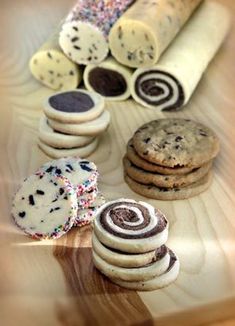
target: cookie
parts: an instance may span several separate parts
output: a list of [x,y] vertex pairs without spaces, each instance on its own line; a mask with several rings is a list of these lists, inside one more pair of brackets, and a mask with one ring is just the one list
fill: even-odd
[[212,162],[205,163],[202,167],[194,169],[193,171],[187,174],[183,175],[164,175],[156,173],[149,172],[142,169],[136,166],[125,156],[123,160],[124,169],[129,176],[134,180],[142,184],[150,185],[154,185],[158,187],[171,188],[184,187],[193,183],[197,181],[207,174],[212,166]]
[[65,157],[67,158],[62,158],[58,160],[53,160],[46,163],[42,165],[38,171],[39,173],[43,172],[52,174],[53,175],[63,176],[67,178],[72,185],[76,191],[78,197],[88,191],[94,186],[96,185],[98,177],[98,173],[96,165],[92,162],[82,159],[74,157]]
[[159,260],[167,254],[167,249],[165,245],[161,246],[161,247],[151,251],[145,253],[139,254],[130,254],[112,249],[102,244],[93,232],[92,239],[92,247],[95,252],[104,260],[109,264],[121,267],[131,268],[135,268],[144,266]]
[[97,197],[98,193],[98,189],[97,184],[94,186],[93,186],[90,188],[80,196],[79,196],[78,200],[78,204],[79,208],[83,209],[88,208],[93,204]]
[[191,120],[170,118],[168,119],[163,119],[155,120],[145,124],[136,131],[133,137],[133,144],[139,156],[152,163],[174,168],[184,166],[196,168],[201,166],[205,163],[215,158],[219,151],[219,140],[213,131],[200,123]]
[[132,139],[130,139],[127,145],[127,152],[126,154],[129,160],[138,167],[150,172],[154,172],[168,175],[177,174],[184,174],[188,173],[193,170],[193,168],[184,166],[180,167],[173,167],[175,168],[165,167],[160,165],[154,164],[145,160],[141,157],[139,156],[135,150]]
[[129,199],[118,199],[104,204],[99,210],[94,221],[94,231],[99,241],[110,248],[129,253],[144,253],[153,250],[162,245],[166,242],[168,235],[168,222],[163,214],[152,206],[144,202],[139,202]]
[[17,225],[27,234],[36,239],[57,239],[67,232],[73,225],[77,214],[77,198],[76,193],[68,180],[64,177],[47,173],[39,173],[32,175],[25,180],[17,192],[13,200],[12,215]]
[[126,268],[118,266],[112,265],[104,260],[93,250],[92,254],[93,256],[93,261],[96,268],[103,274],[108,277],[112,279],[118,279],[124,281],[128,281],[132,282],[137,281],[145,281],[151,279],[164,273],[168,268],[170,261],[170,256],[168,252],[157,260],[148,264],[148,265],[137,268]]
[[47,98],[44,103],[44,112],[47,117],[63,123],[79,123],[88,121],[93,120],[99,116],[103,112],[104,108],[104,99],[98,94],[94,92],[90,92],[85,90],[80,89],[78,90],[59,92]]
[[90,136],[77,136],[64,134],[53,130],[48,123],[47,119],[44,115],[40,120],[39,127],[39,138],[41,141],[49,146],[57,148],[70,148],[81,147],[87,145],[92,142],[94,138]]
[[108,111],[104,111],[99,117],[91,121],[86,122],[78,124],[68,124],[57,121],[56,120],[48,119],[49,125],[55,130],[64,133],[72,135],[76,135],[93,136],[97,135],[103,132],[108,128],[110,121],[110,114]]
[[39,140],[38,141],[38,145],[41,150],[49,157],[57,159],[70,156],[79,156],[84,158],[89,156],[89,155],[93,153],[98,145],[98,140],[96,137],[91,143],[83,147],[71,148],[55,148],[48,145]]
[[140,282],[133,282],[123,281],[119,279],[112,279],[112,282],[122,287],[138,291],[150,291],[159,289],[167,286],[176,280],[178,276],[180,268],[180,264],[178,259],[176,255],[170,250],[169,252],[170,254],[170,262],[168,268],[165,273],[164,273],[149,280]]
[[182,188],[167,188],[157,187],[153,185],[146,185],[139,183],[135,181],[126,174],[123,176],[126,182],[133,191],[145,197],[160,200],[177,200],[186,199],[197,195],[207,190],[211,183],[212,179],[212,173],[211,171],[201,179],[194,183],[190,185],[186,186]]

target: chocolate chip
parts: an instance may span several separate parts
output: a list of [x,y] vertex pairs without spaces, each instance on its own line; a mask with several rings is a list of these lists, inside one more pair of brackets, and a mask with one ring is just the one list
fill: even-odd
[[73,76],[74,75],[74,71],[72,69],[69,73],[69,75]]
[[80,167],[84,170],[88,172],[91,172],[93,170],[91,168],[84,164],[81,164],[80,162]]
[[71,27],[76,31],[78,31],[78,28],[75,26]]
[[177,136],[175,139],[176,142],[178,142],[182,140],[184,138],[180,136]]
[[49,173],[53,171],[54,167],[53,166],[49,166],[51,167],[47,168],[46,172]]
[[53,208],[51,208],[49,212],[50,213],[54,212],[53,211]]
[[86,59],[89,61],[93,60],[92,59],[92,57],[91,56]]
[[177,145],[176,144],[175,149],[179,149],[180,147],[181,146]]
[[48,71],[52,76],[54,73],[54,71],[50,70]]
[[43,220],[39,221],[42,223],[45,221]]
[[59,175],[63,174],[62,173],[61,169],[57,168],[56,167],[55,173]]
[[46,193],[44,191],[40,190],[36,190],[36,193],[39,195],[44,195]]
[[47,56],[51,59],[53,58],[50,52],[47,52]]
[[69,164],[66,164],[66,168],[67,167],[72,171],[74,171],[73,167]]
[[66,194],[64,197],[64,200],[68,200],[68,196]]
[[55,210],[60,210],[60,207],[56,207],[56,208],[53,209]]
[[24,218],[26,214],[23,210],[21,213],[20,211],[18,215],[20,216],[18,217]]
[[79,40],[79,38],[77,37],[73,37],[71,40],[71,42],[75,42]]
[[59,192],[61,196],[64,192],[64,189],[62,188],[61,189],[60,187]]
[[146,144],[152,139],[149,137],[145,139],[142,141],[146,143]]
[[23,200],[26,198],[24,197],[20,198]]
[[80,47],[76,45],[72,46],[77,50],[81,50],[81,47]]
[[200,135],[206,137],[208,136],[207,133],[206,133],[202,131],[201,130]]
[[55,202],[59,199],[56,198],[51,202]]
[[33,206],[34,204],[35,206],[35,203],[33,195],[29,195],[29,204]]

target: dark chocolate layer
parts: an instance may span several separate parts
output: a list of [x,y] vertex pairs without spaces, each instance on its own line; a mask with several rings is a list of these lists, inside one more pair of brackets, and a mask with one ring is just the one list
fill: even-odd
[[[155,235],[163,231],[167,227],[167,222],[163,214],[160,214],[160,212],[155,212],[158,216],[158,221],[157,225],[150,230],[146,232],[144,230],[150,224],[151,217],[147,208],[141,205],[136,203],[124,202],[118,202],[120,203],[115,203],[107,207],[101,212],[100,217],[100,222],[104,229],[110,233],[116,236],[126,239],[136,239],[147,238]],[[135,234],[125,234],[121,232],[114,230],[108,223],[106,217],[108,212],[114,224],[119,227],[126,230],[132,230],[136,231],[139,230],[143,230],[143,233],[137,235]],[[124,205],[131,208],[134,207],[139,209],[143,217],[143,222],[138,225],[128,225],[124,222],[131,222],[135,223],[139,219],[136,213],[130,209],[118,207],[121,205]]]
[[[185,99],[184,91],[180,83],[175,77],[168,73],[162,71],[156,70],[151,70],[144,72],[137,77],[135,84],[135,91],[139,98],[140,98],[148,104],[153,105],[159,105],[164,104],[171,100],[173,96],[173,89],[171,85],[165,80],[161,79],[161,75],[166,76],[174,82],[178,89],[179,95],[178,99],[175,103],[168,106],[163,110],[174,110],[178,109],[183,106]],[[159,96],[163,94],[163,88],[157,85],[165,85],[169,90],[169,95],[166,97],[159,100],[151,100],[146,97],[143,97],[140,91],[140,88],[147,96]],[[153,73],[158,73],[160,77],[156,78],[151,78],[142,82],[141,83],[142,78]]]
[[118,72],[113,70],[100,67],[95,67],[97,68],[92,69],[89,74],[89,82],[93,89],[100,94],[106,97],[115,97],[120,96],[126,92],[127,88],[127,86],[125,78]]
[[76,92],[72,91],[70,92],[63,93],[56,95],[55,95],[49,98],[49,104],[56,110],[68,113],[80,113],[88,111],[92,108],[94,107],[94,103],[91,97],[88,95],[82,92]]

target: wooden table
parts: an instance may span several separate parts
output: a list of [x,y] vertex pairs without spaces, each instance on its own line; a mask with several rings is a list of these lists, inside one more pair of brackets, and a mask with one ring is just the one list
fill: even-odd
[[[182,111],[174,113],[161,113],[145,109],[131,101],[120,103],[108,103],[107,107],[112,116],[112,122],[109,129],[101,138],[99,149],[89,158],[97,163],[101,175],[100,187],[107,199],[130,197],[138,200],[143,198],[131,191],[123,181],[122,159],[127,141],[135,130],[143,123],[160,117],[184,117],[191,118],[206,124],[215,130],[221,139],[221,152],[215,163],[214,170],[215,174],[213,183],[209,190],[202,194],[189,200],[168,202],[148,200],[166,214],[170,222],[169,245],[177,252],[181,262],[181,272],[177,281],[165,289],[146,293],[127,291],[112,284],[104,278],[94,269],[91,259],[90,228],[74,229],[57,241],[36,242],[30,239],[17,229],[10,216],[11,201],[15,190],[22,180],[49,159],[37,148],[37,136],[38,120],[42,110],[42,99],[53,92],[39,85],[31,76],[28,67],[29,58],[65,14],[73,1],[59,0],[24,0],[12,1],[2,0],[0,4],[0,91],[1,107],[0,130],[0,174],[0,203],[1,207],[0,222],[0,320],[1,326],[18,325],[120,325],[152,324],[161,325],[194,325],[216,322],[217,326],[222,319],[233,318],[235,311],[235,170],[234,166],[235,158],[235,113],[234,96],[235,66],[234,62],[235,40],[234,28],[207,71],[190,102]],[[231,0],[221,1],[225,4],[235,13],[235,2]],[[235,319],[231,319],[222,325],[235,325]]]

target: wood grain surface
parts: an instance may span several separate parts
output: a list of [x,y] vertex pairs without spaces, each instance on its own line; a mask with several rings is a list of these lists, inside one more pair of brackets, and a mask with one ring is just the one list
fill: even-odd
[[[37,148],[37,131],[39,118],[42,112],[42,99],[53,92],[41,85],[31,77],[28,67],[29,58],[44,41],[54,27],[67,12],[73,2],[72,0],[11,0],[0,0],[0,97],[1,101],[0,136],[0,208],[0,326],[19,325],[148,325],[189,325],[210,324],[219,325],[222,320],[229,319],[221,325],[235,325],[235,303],[235,165],[235,116],[234,93],[235,71],[234,57],[235,47],[235,33],[233,27],[225,43],[206,72],[190,102],[182,111],[173,113],[161,113],[143,108],[131,101],[106,104],[113,118],[110,127],[101,138],[99,148],[90,158],[97,164],[101,175],[100,187],[107,199],[126,197],[143,200],[144,198],[132,192],[124,182],[121,160],[125,152],[126,143],[136,129],[142,124],[153,119],[165,117],[187,117],[206,124],[216,131],[221,141],[221,152],[214,166],[214,181],[209,190],[202,194],[189,200],[167,202],[147,200],[167,214],[170,223],[169,244],[177,253],[181,262],[181,272],[176,282],[163,290],[148,292],[137,292],[121,289],[104,278],[94,269],[91,258],[90,227],[74,229],[57,241],[49,241],[39,242],[31,240],[16,228],[10,216],[12,196],[22,180],[49,159]],[[229,8],[234,17],[235,11],[235,2],[231,0],[220,0]]]

